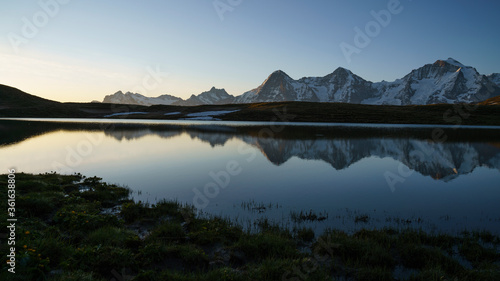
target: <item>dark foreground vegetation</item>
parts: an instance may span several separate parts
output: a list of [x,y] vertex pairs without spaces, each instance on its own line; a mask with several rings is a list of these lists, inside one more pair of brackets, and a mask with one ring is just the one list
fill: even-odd
[[[8,272],[10,265],[4,262],[1,267],[0,280],[212,280],[441,280],[500,280],[500,238],[488,232],[474,232],[453,236],[442,234],[429,234],[416,230],[397,231],[392,229],[364,230],[351,234],[333,228],[318,236],[310,229],[286,230],[262,220],[258,222],[259,232],[250,232],[219,217],[200,218],[192,207],[173,202],[162,201],[153,205],[129,200],[130,190],[101,182],[99,178],[86,178],[80,175],[65,176],[56,174],[16,174],[16,261],[15,274]],[[0,175],[2,209],[7,210],[7,175]],[[2,239],[0,250],[5,259],[9,250],[6,240]],[[1,220],[7,222],[7,215],[4,210]]]

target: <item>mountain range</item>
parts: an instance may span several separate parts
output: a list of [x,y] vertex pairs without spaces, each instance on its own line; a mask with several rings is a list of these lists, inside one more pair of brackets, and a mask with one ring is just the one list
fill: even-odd
[[279,70],[274,72],[259,86],[238,96],[229,95],[224,89],[216,89],[215,87],[198,95],[193,95],[186,100],[169,95],[164,95],[152,98],[135,93],[128,92],[124,94],[120,91],[104,98],[103,103],[133,104],[150,106],[155,104],[188,106],[222,104],[239,104],[246,103],[292,101],[317,102],[334,102],[377,105],[423,105],[445,103],[449,104],[460,103],[474,103],[483,101],[500,95],[500,74],[482,75],[473,67],[464,65],[451,57],[446,60],[438,60],[434,63],[425,65],[392,82],[374,82],[368,81],[344,68],[340,67],[330,74],[323,77],[306,77],[296,80],[287,75],[284,71]]

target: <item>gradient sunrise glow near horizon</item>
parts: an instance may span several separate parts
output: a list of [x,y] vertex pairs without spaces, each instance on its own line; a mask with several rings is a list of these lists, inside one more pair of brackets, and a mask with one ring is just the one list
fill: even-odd
[[[18,88],[26,92],[53,100],[86,102],[98,100],[119,90],[126,91],[143,88],[142,94],[149,96],[168,94],[185,98],[208,90],[213,86],[226,89],[231,95],[239,95],[258,86],[273,71],[280,69],[295,79],[307,76],[325,76],[339,67],[343,67],[368,80],[375,82],[383,80],[392,81],[425,64],[451,57],[466,65],[474,66],[482,75],[500,71],[500,38],[498,34],[500,1],[419,1],[403,0],[351,1],[347,0],[329,1],[268,0],[104,1],[55,0],[23,1],[7,0],[0,3],[0,83]],[[391,5],[397,13],[393,13],[376,27],[369,24],[376,21],[375,14],[391,10]],[[356,29],[369,34],[369,42],[356,43]],[[357,48],[348,59],[341,47],[343,43]],[[152,71],[157,73],[157,79],[151,79]],[[144,80],[148,80],[148,87],[144,87]]]

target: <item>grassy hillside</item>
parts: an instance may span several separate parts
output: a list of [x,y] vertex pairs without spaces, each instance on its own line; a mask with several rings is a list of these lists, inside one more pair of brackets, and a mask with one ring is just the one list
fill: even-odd
[[[147,114],[124,115],[111,117],[119,119],[127,118],[134,119],[160,119],[175,120],[186,117],[190,113],[224,110],[238,110],[234,112],[216,117],[228,121],[257,121],[320,122],[359,123],[432,124],[463,125],[500,125],[500,97],[494,98],[477,105],[453,105],[447,104],[415,106],[364,105],[339,103],[283,102],[266,103],[191,106],[169,106],[165,105],[145,106],[97,103],[60,103],[40,98],[23,92],[17,89],[0,85],[0,117],[28,117],[51,118],[99,118],[116,113],[141,112]],[[164,115],[173,112],[180,113],[175,115]]]
[[478,104],[483,105],[500,105],[500,96],[495,96],[497,97],[494,97],[480,103]]
[[41,98],[24,92],[16,88],[4,85],[0,85],[0,108],[5,108],[7,107],[12,108],[31,107],[46,106],[55,105],[60,103],[46,99]]
[[72,112],[72,109],[65,106],[61,103],[36,96],[26,93],[16,88],[4,85],[0,85],[0,117],[64,117],[73,114],[78,115],[78,112]]
[[475,107],[462,105],[452,105],[446,104],[422,106],[405,106],[367,105],[336,103],[315,103],[293,102],[284,102],[282,103],[265,103],[248,105],[248,107],[241,111],[225,115],[223,119],[240,120],[248,120],[269,121],[279,115],[276,112],[288,114],[289,121],[304,122],[328,122],[351,123],[387,123],[410,124],[446,124],[450,125],[477,124],[500,125],[500,106],[479,106]]

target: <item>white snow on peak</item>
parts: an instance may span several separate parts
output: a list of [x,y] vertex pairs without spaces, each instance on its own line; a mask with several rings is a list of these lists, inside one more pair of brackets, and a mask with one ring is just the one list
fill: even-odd
[[445,62],[446,62],[455,66],[461,67],[465,67],[466,66],[456,60],[452,58],[448,58]]

